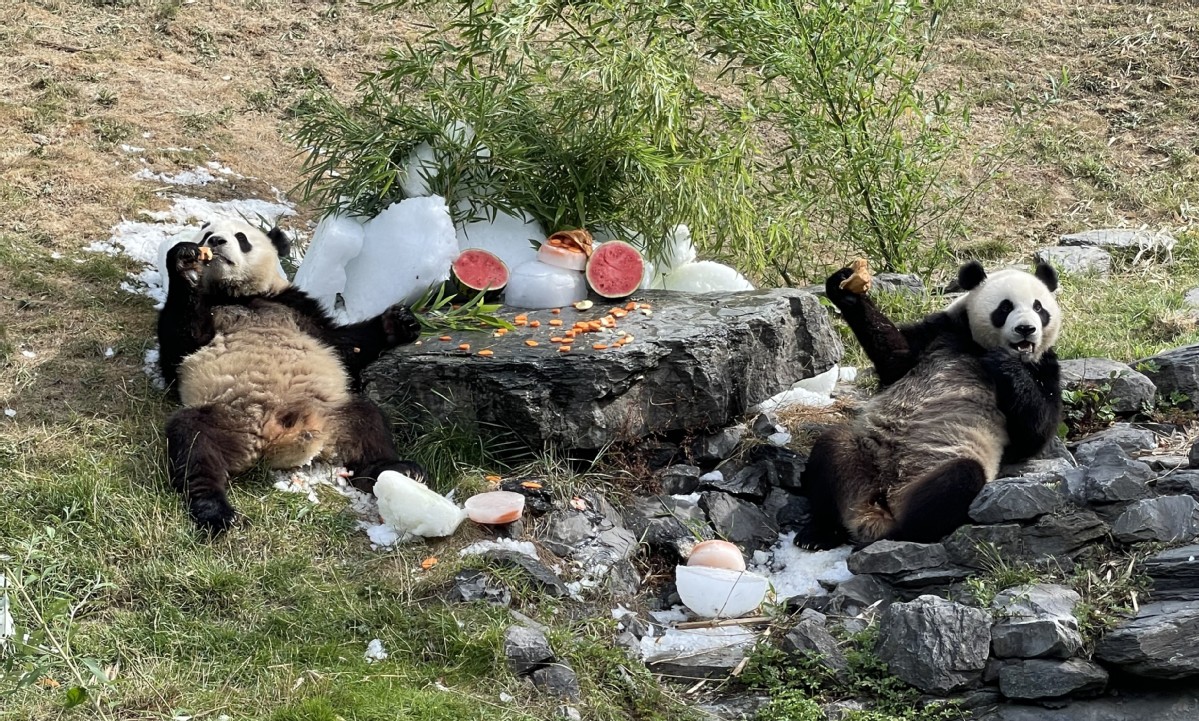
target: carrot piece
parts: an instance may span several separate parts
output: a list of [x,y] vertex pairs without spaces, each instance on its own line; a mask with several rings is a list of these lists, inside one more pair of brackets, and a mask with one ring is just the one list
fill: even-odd
[[527,321],[527,314],[519,314],[514,317],[515,322],[516,321],[520,321],[524,320]]
[[560,343],[564,341],[564,338],[557,336],[550,338],[550,342],[555,343]]
[[548,322],[551,326],[559,327],[558,326],[563,326],[563,322],[559,319],[553,319]]
[[470,349],[470,344],[464,344],[466,343],[458,345],[458,350],[467,351],[471,350]]
[[477,355],[487,357],[493,356],[494,352],[489,349],[478,351]]
[[561,309],[559,308],[555,308],[550,310],[551,313],[556,315],[561,313]]
[[636,310],[638,305],[636,302],[631,301],[624,306],[624,310],[629,311]]
[[540,482],[532,481],[525,481],[520,484],[522,488],[531,489],[535,490],[543,488],[543,486]]
[[564,353],[572,351],[570,350],[573,348],[569,345],[563,345],[558,348],[558,352]]
[[610,315],[616,318],[622,318],[627,315],[627,311],[618,308],[611,311]]
[[608,345],[600,343],[593,344],[593,349],[598,350],[603,350],[608,349]]
[[451,336],[441,336],[440,335],[439,340],[444,341],[448,341],[452,340]]
[[438,564],[439,560],[435,557],[429,557],[421,561],[420,567],[424,570],[428,570]]
[[536,341],[531,339],[524,341],[525,345],[531,347],[536,347],[540,344]]
[[534,321],[529,322],[529,327],[533,328],[537,328],[541,325],[540,321],[536,320],[532,320]]

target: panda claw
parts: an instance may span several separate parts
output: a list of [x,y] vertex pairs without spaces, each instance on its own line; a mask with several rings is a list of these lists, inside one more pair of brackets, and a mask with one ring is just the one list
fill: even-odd
[[408,306],[401,304],[394,304],[384,311],[381,318],[387,341],[390,345],[399,345],[415,341],[420,335],[421,327],[419,322],[414,314]]

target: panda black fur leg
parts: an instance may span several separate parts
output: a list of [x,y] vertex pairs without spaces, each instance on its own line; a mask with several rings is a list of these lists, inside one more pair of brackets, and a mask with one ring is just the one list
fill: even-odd
[[232,428],[218,408],[205,406],[180,409],[169,418],[166,427],[170,480],[173,487],[183,495],[191,517],[200,528],[214,534],[224,531],[232,525],[237,513],[227,499],[226,490],[231,469],[229,461],[231,455],[249,456],[252,452],[247,443],[247,434],[238,431],[235,423]]
[[837,427],[827,431],[818,438],[812,449],[802,475],[801,485],[810,502],[810,524],[796,533],[795,544],[799,547],[816,550],[830,549],[848,543],[849,537],[840,509],[842,499],[865,480],[873,477],[873,469],[854,449],[855,441],[849,428]]
[[337,411],[337,436],[335,440],[336,452],[352,475],[349,481],[354,487],[370,494],[380,473],[389,470],[396,471],[422,482],[427,479],[427,472],[418,463],[400,459],[388,421],[380,408],[366,398],[355,398]]
[[183,358],[210,342],[216,333],[206,295],[197,288],[203,268],[200,258],[200,246],[190,242],[181,242],[172,247],[167,253],[168,283],[168,296],[157,320],[157,333],[159,341],[159,366],[169,393],[177,395],[178,368]]
[[986,472],[978,462],[970,459],[958,459],[942,464],[925,475],[896,490],[887,500],[895,523],[892,530],[885,536],[889,539],[930,543],[939,541],[969,520],[968,509],[987,481]]
[[1025,362],[1003,350],[986,352],[982,359],[983,365],[995,384],[997,404],[1006,417],[1009,440],[1004,456],[1004,463],[1020,462],[1040,452],[1056,432],[1061,420],[1062,404],[1060,385],[1060,365],[1053,349],[1045,352],[1036,363]]

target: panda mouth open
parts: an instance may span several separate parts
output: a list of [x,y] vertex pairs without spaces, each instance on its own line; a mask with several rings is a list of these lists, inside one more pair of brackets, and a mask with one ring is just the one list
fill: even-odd
[[1035,345],[1032,341],[1026,340],[1025,340],[1012,344],[1012,347],[1021,353],[1032,353],[1035,348]]

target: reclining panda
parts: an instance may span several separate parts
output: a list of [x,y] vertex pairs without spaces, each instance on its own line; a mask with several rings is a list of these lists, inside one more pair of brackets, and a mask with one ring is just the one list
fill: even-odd
[[1058,275],[1048,264],[1038,264],[1034,274],[1008,268],[989,276],[977,261],[961,266],[957,282],[967,294],[918,322],[898,329],[868,298],[839,287],[853,272],[846,267],[826,279],[826,292],[875,366],[882,389],[851,423],[827,430],[814,444],[801,482],[812,503],[812,525],[795,538],[798,546],[829,549],[847,542],[862,545],[881,539],[934,542],[967,521],[969,505],[985,484],[996,477],[1001,462],[1017,462],[1037,454],[1055,434],[1062,413],[1059,365],[1053,349],[1062,324],[1054,294]]
[[279,259],[290,251],[287,239],[277,228],[267,234],[243,222],[222,220],[203,224],[194,242],[178,243],[167,252],[168,295],[157,324],[162,375],[184,406],[169,417],[166,427],[170,483],[184,495],[191,516],[200,528],[219,533],[232,525],[236,514],[226,495],[229,477],[247,470],[263,458],[273,468],[296,468],[318,457],[335,457],[352,472],[351,484],[369,493],[380,472],[392,469],[421,480],[425,473],[416,463],[399,459],[389,425],[377,405],[354,394],[361,370],[388,348],[416,340],[421,328],[409,308],[396,304],[371,320],[337,327],[314,299],[292,286],[279,270]]

